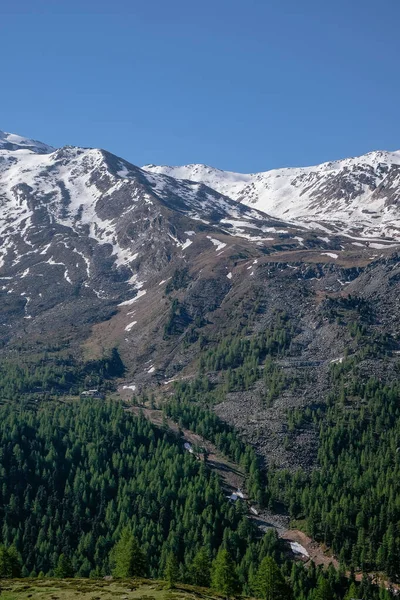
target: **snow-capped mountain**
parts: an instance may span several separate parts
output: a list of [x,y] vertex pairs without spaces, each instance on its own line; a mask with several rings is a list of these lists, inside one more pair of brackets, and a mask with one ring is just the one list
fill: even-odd
[[17,322],[41,330],[50,323],[56,324],[60,314],[76,326],[82,320],[91,321],[104,318],[127,298],[131,301],[146,282],[157,276],[166,269],[201,253],[214,255],[239,239],[256,244],[286,241],[291,247],[298,247],[301,229],[291,227],[256,210],[239,203],[200,183],[174,179],[165,175],[147,172],[103,150],[68,146],[56,150],[45,144],[7,133],[0,133],[0,294],[4,313],[0,325],[0,337],[4,339],[17,332]]
[[[43,351],[102,358],[115,346],[135,378],[127,387],[128,393],[155,377],[165,382],[191,361],[208,338],[217,340],[227,327],[245,327],[247,320],[260,319],[259,327],[266,326],[278,310],[293,311],[293,323],[306,316],[307,339],[312,339],[317,326],[313,321],[317,304],[328,294],[339,295],[365,271],[369,293],[381,292],[382,315],[394,313],[397,300],[397,257],[392,258],[393,241],[354,239],[340,235],[342,229],[357,238],[356,223],[351,230],[343,210],[364,219],[361,231],[373,233],[365,224],[369,218],[380,225],[397,211],[399,155],[382,154],[306,169],[276,171],[258,175],[236,175],[201,166],[176,168],[153,167],[139,168],[105,150],[67,146],[59,149],[12,134],[0,133],[0,353],[32,356]],[[364,209],[368,191],[375,200]],[[268,216],[267,199],[276,216]],[[379,213],[375,219],[372,207]]]
[[0,149],[6,150],[10,150],[14,151],[23,149],[25,150],[29,150],[36,153],[48,153],[54,151],[54,148],[48,145],[38,141],[27,138],[14,134],[4,132],[0,131]]
[[252,174],[242,174],[224,171],[199,164],[175,167],[148,165],[143,168],[152,173],[166,174],[176,178],[201,182],[235,200],[281,219],[313,228],[325,228],[329,231],[338,232],[353,236],[380,237],[389,237],[400,241],[400,151],[394,152],[376,151],[360,157],[324,163],[313,167],[287,168]]
[[[72,236],[87,236],[92,245],[106,246],[105,252],[109,254],[115,268],[131,263],[137,255],[139,240],[127,236],[127,223],[132,229],[135,214],[139,209],[142,218],[155,212],[159,215],[160,205],[193,220],[245,237],[262,237],[282,223],[228,198],[201,183],[177,180],[164,175],[148,173],[102,150],[67,147],[55,150],[44,144],[13,135],[0,133],[0,139],[3,145],[0,149],[0,264],[15,265],[19,263],[34,242],[38,243],[38,230],[47,226],[61,228]],[[179,240],[180,232],[176,232],[176,244],[178,248],[185,240]],[[49,241],[41,235],[42,243]]]

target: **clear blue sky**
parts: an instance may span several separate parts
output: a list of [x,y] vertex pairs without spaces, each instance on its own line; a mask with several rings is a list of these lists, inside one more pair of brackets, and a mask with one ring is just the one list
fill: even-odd
[[311,164],[379,149],[400,149],[400,0],[217,0],[1,0],[0,5],[0,129],[33,137],[57,146],[68,144],[106,148],[134,163],[178,164],[200,162],[226,169],[248,172],[283,166]]

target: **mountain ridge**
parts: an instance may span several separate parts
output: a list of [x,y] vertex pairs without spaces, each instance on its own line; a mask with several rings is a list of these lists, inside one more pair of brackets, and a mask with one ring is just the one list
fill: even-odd
[[218,261],[225,248],[243,244],[272,246],[284,242],[285,247],[300,248],[304,243],[303,228],[293,227],[228,198],[203,184],[177,180],[167,176],[149,173],[104,150],[68,146],[58,149],[8,133],[0,153],[0,294],[3,300],[3,315],[0,330],[5,346],[12,339],[42,339],[50,331],[64,333],[68,327],[79,330],[79,337],[84,337],[94,322],[106,320],[128,300],[145,291],[144,283],[168,279],[175,268],[181,268],[200,252]]
[[39,141],[28,138],[11,133],[5,132],[0,130],[0,149],[11,150],[19,150],[23,149],[32,151],[40,153],[51,152],[56,149],[52,147]]
[[250,174],[236,173],[213,168],[206,165],[196,164],[175,167],[147,165],[142,168],[151,172],[164,173],[177,178],[200,181],[238,201],[279,218],[310,228],[319,229],[328,233],[338,233],[355,236],[391,238],[396,241],[400,240],[400,214],[398,210],[398,204],[400,197],[400,152],[374,151],[362,156],[327,162],[315,166],[305,167],[291,167]]

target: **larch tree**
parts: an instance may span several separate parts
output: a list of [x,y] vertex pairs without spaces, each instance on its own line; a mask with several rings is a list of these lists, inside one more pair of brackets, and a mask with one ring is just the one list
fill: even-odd
[[114,577],[121,578],[139,576],[137,577],[145,576],[147,571],[147,563],[145,555],[141,549],[137,540],[129,529],[125,528],[122,532],[121,536],[111,552],[110,561]]
[[173,588],[178,580],[179,576],[179,565],[176,557],[174,553],[170,552],[168,555],[165,568],[165,577],[169,588]]
[[190,567],[190,577],[194,585],[206,587],[210,586],[211,568],[211,561],[209,551],[203,547],[196,554],[194,558]]
[[289,600],[291,597],[290,589],[285,580],[280,569],[275,561],[271,557],[267,556],[262,561],[257,571],[253,585],[255,593],[264,600]]
[[238,587],[237,582],[237,577],[235,564],[232,559],[228,551],[224,548],[220,548],[212,566],[212,575],[211,580],[212,588],[216,591],[228,598],[232,596],[236,592]]

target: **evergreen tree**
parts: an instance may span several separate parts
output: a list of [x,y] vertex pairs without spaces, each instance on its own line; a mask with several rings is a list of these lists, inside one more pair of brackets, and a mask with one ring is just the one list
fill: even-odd
[[231,597],[238,589],[236,570],[235,565],[229,553],[225,548],[221,547],[212,565],[212,574],[211,578],[212,588],[227,598]]
[[267,556],[262,561],[256,574],[253,586],[254,590],[258,597],[264,600],[288,600],[290,597],[290,590],[277,564],[271,557]]
[[344,599],[345,600],[357,600],[361,598],[361,596],[359,594],[358,589],[355,583],[353,582],[352,582],[346,595]]
[[190,578],[193,584],[200,586],[207,587],[210,585],[211,569],[211,561],[209,553],[206,548],[202,547],[197,553],[194,558],[190,567]]
[[0,548],[0,577],[3,578],[7,578],[11,576],[10,573],[10,568],[9,557],[7,548],[3,545],[1,545]]
[[174,553],[170,552],[167,558],[165,570],[165,577],[169,588],[173,588],[179,578],[179,565],[176,557]]
[[56,567],[54,571],[56,578],[70,578],[74,577],[74,572],[71,560],[64,554],[62,553],[59,557]]
[[313,596],[313,600],[332,600],[332,591],[328,581],[321,575],[318,579],[317,586],[314,592]]
[[1,544],[0,549],[0,578],[12,578],[21,577],[21,565],[20,558],[16,549],[14,546],[8,548]]
[[10,546],[8,549],[8,557],[11,574],[11,578],[16,578],[21,577],[22,572],[21,569],[21,559],[19,554],[15,546]]
[[122,532],[121,536],[111,552],[110,559],[110,563],[112,567],[112,572],[114,577],[121,578],[132,577],[137,576],[141,577],[146,575],[147,567],[146,557],[141,549],[137,540],[127,527]]

